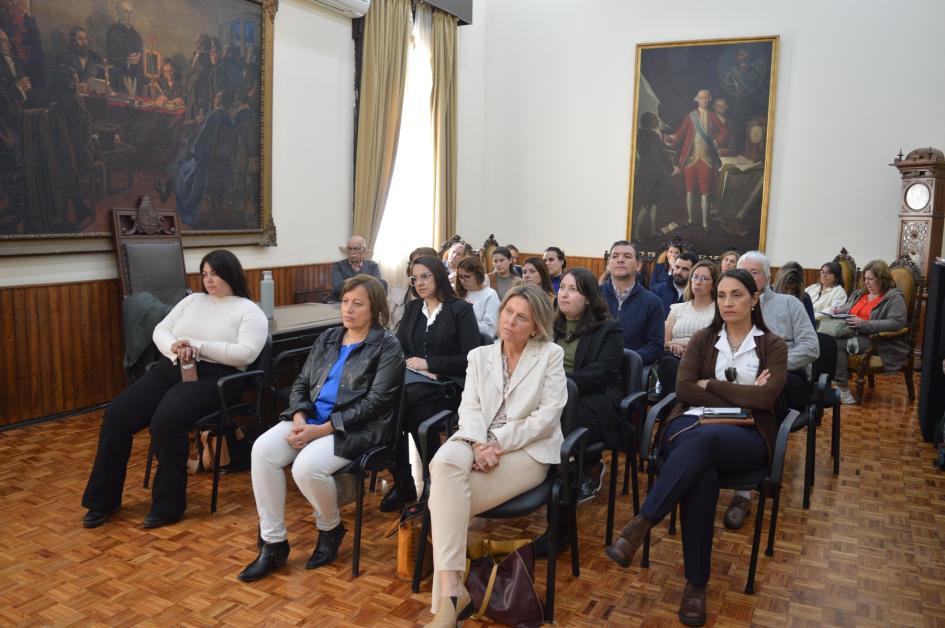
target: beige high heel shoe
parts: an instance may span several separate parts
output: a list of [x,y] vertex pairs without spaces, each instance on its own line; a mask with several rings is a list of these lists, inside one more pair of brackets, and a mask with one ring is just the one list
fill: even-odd
[[463,585],[460,595],[456,599],[448,596],[441,597],[438,605],[436,614],[431,622],[426,624],[423,628],[452,628],[460,626],[463,620],[469,617],[473,611],[471,599],[468,592]]

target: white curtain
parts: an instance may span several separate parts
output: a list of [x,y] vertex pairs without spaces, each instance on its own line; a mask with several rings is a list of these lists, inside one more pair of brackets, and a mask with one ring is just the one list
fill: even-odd
[[382,275],[392,287],[405,283],[407,257],[412,250],[420,246],[433,246],[434,162],[433,131],[431,115],[432,73],[432,9],[422,1],[416,7],[407,62],[407,71],[400,134],[391,185],[373,257],[380,265]]

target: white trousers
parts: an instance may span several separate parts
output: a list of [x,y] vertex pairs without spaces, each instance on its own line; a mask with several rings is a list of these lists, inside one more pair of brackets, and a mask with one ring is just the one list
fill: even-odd
[[341,521],[335,481],[332,475],[351,461],[334,455],[334,435],[329,435],[310,442],[300,450],[294,448],[285,439],[291,432],[293,422],[281,421],[257,439],[253,446],[251,472],[253,489],[259,517],[261,538],[267,543],[280,542],[287,539],[285,519],[286,484],[284,468],[291,464],[293,477],[297,486],[312,506],[317,528],[323,531],[333,530]]
[[[501,456],[498,467],[487,473],[472,470],[474,455],[469,443],[450,440],[440,448],[430,464],[431,487],[428,504],[431,516],[434,571],[465,571],[468,524],[471,516],[488,510],[540,484],[547,475],[549,465],[535,461],[525,450],[510,451]],[[439,599],[439,578],[434,575],[433,607]]]

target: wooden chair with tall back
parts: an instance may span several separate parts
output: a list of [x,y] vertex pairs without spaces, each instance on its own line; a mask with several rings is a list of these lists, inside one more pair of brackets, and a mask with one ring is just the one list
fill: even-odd
[[174,209],[155,209],[149,197],[143,196],[137,209],[116,208],[112,210],[113,233],[119,273],[119,282],[123,300],[135,293],[148,292],[167,305],[174,305],[188,294],[182,249],[179,217]]
[[900,370],[903,374],[909,402],[915,401],[913,373],[915,337],[918,329],[921,300],[920,296],[923,285],[920,271],[917,265],[906,255],[890,265],[890,271],[897,287],[902,291],[907,310],[907,325],[899,330],[873,334],[869,336],[873,344],[869,350],[862,354],[851,355],[848,361],[850,373],[856,373],[857,379],[856,398],[862,403],[864,385],[868,380],[870,388],[875,388],[874,375],[889,372],[882,359],[877,353],[876,346],[895,338],[906,336],[909,348],[907,357]]
[[859,272],[854,259],[848,252],[846,248],[842,247],[840,253],[832,260],[840,265],[843,283],[845,289],[847,294],[851,294],[856,288]]

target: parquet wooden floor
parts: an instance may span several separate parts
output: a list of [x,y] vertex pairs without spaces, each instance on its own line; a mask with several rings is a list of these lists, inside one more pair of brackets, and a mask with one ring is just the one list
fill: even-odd
[[[351,536],[346,537],[338,563],[312,572],[303,569],[316,537],[304,501],[291,484],[287,509],[292,553],[288,567],[253,585],[240,584],[234,576],[255,556],[255,509],[248,473],[222,477],[219,514],[209,515],[210,476],[191,477],[187,517],[176,525],[152,531],[139,527],[149,507],[149,494],[141,487],[148,436],[136,439],[122,510],[103,528],[83,530],[80,498],[93,456],[100,413],[0,433],[0,625],[308,625],[329,626],[408,626],[428,620],[429,580],[418,595],[394,575],[395,541],[381,536],[394,517],[377,512],[379,496],[368,496],[361,577],[350,576]],[[830,473],[829,420],[819,429],[817,475],[810,511],[801,508],[804,433],[793,436],[774,557],[760,556],[756,596],[744,595],[752,525],[734,533],[718,527],[708,601],[709,625],[806,626],[945,626],[945,474],[932,469],[933,447],[921,442],[913,404],[907,403],[900,379],[880,377],[865,407],[843,407],[841,474],[836,478]],[[580,509],[581,577],[571,577],[568,559],[559,562],[556,620],[566,626],[674,626],[684,581],[680,539],[667,535],[665,524],[655,529],[651,568],[618,569],[603,553],[606,493]],[[473,526],[477,531],[510,538],[542,532],[542,516],[522,521]],[[629,497],[618,499],[618,526],[631,518]],[[537,580],[543,587],[545,563],[539,562]],[[349,524],[353,515],[350,506],[342,512]]]

